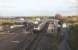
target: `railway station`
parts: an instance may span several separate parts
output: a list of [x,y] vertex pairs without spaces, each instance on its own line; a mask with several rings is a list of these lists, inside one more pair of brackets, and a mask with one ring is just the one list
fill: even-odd
[[78,7],[78,1],[76,0],[0,0],[0,50],[78,50],[78,9],[77,11]]

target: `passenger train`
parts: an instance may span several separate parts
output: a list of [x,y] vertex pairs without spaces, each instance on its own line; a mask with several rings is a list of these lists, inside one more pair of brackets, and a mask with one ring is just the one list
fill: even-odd
[[34,32],[38,32],[43,31],[46,23],[41,21],[35,21],[34,26]]

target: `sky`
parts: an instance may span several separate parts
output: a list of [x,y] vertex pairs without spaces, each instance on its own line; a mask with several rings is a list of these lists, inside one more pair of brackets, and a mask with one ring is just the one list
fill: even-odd
[[66,16],[71,15],[77,15],[77,7],[78,9],[77,4],[77,0],[0,0],[0,16],[52,16],[58,13]]

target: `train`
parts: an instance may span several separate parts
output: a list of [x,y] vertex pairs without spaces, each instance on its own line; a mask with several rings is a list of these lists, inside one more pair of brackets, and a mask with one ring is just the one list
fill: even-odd
[[14,25],[12,25],[11,28],[20,27],[26,28],[25,29],[25,31],[28,32],[35,33],[36,32],[40,32],[44,30],[44,25],[45,27],[46,22],[42,21],[36,21],[32,22],[22,21],[24,22],[20,21],[18,21],[14,23],[16,24]]
[[35,21],[34,28],[34,32],[39,32],[43,31],[45,26],[46,22],[39,21]]

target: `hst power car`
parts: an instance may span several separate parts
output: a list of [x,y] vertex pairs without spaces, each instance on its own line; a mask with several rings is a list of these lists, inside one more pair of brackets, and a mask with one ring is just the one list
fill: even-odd
[[36,21],[34,25],[34,32],[38,32],[43,31],[45,24],[45,22],[40,22]]

